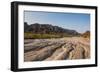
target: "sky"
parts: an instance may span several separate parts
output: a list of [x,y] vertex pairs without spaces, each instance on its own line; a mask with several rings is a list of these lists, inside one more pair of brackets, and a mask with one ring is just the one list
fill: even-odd
[[61,27],[67,29],[75,30],[80,33],[84,33],[85,31],[90,30],[90,14],[78,13],[68,13],[54,12],[47,12],[33,11],[24,11],[24,22],[26,22],[30,25],[31,24],[37,23],[44,24],[52,24],[52,25]]

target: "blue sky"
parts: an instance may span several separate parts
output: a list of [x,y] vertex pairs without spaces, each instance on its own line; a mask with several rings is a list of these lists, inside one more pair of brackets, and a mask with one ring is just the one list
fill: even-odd
[[90,14],[76,13],[68,13],[54,12],[45,12],[31,11],[24,11],[24,22],[26,22],[30,25],[31,24],[37,23],[44,24],[51,24],[55,26],[57,26],[68,29],[76,30],[78,32],[83,33],[88,30],[90,30]]

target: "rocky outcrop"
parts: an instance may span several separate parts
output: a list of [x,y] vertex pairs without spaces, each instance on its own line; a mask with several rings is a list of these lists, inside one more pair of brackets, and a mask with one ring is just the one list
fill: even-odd
[[78,32],[74,30],[66,29],[56,26],[54,26],[50,24],[42,24],[36,23],[28,25],[26,21],[24,24],[24,32],[31,32],[37,34],[56,34],[69,35],[78,35],[79,33]]
[[79,37],[72,37],[74,38],[69,38],[53,39],[38,39],[28,40],[32,42],[28,43],[27,42],[24,46],[25,50],[24,48],[24,60],[25,62],[34,61],[45,61],[60,60],[66,60],[81,59],[89,59],[90,57],[90,41],[87,41],[90,39]]

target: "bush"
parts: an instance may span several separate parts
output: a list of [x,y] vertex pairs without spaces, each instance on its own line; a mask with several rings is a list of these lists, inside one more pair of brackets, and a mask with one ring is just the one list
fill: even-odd
[[60,35],[48,34],[36,34],[30,33],[26,32],[28,33],[24,33],[24,38],[27,39],[40,39],[53,38],[61,38],[61,36]]

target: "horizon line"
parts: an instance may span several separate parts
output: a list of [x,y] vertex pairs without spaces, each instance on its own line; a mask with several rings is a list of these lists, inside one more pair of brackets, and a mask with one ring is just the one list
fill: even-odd
[[[28,23],[27,21],[26,23],[29,25],[39,24],[40,25],[47,25],[56,26],[64,29],[73,30],[79,33],[84,33],[88,31],[90,32],[90,30],[86,30],[85,32],[80,32],[74,29],[66,28],[59,26],[51,24],[45,23],[40,24],[42,23],[36,23],[38,22],[29,24]],[[25,23],[25,22],[24,22],[24,23]]]

